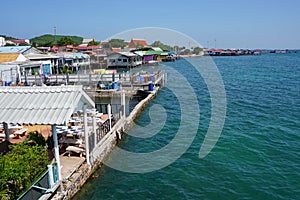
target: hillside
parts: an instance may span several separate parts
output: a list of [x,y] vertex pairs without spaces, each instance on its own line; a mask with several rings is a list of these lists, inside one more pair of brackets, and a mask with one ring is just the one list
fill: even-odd
[[6,41],[7,40],[11,40],[16,39],[16,38],[9,36],[4,35],[0,35],[0,37],[4,37]]
[[75,43],[75,45],[78,45],[82,43],[83,38],[78,36],[71,36],[57,35],[55,36],[50,34],[47,34],[40,36],[30,39],[30,43],[35,46],[53,46],[55,43],[55,39],[57,43],[61,38],[66,37],[70,37]]

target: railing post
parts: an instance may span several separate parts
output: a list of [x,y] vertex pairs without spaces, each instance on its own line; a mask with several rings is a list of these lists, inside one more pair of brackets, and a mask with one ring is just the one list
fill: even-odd
[[95,148],[97,144],[97,140],[95,139],[97,139],[96,134],[96,118],[95,120],[96,109],[93,109],[92,112],[92,119],[93,125],[94,139],[94,148]]
[[61,171],[60,159],[59,154],[58,140],[57,135],[56,129],[56,125],[52,125],[52,132],[54,143],[55,157],[58,169],[58,179],[61,180],[62,180]]
[[122,98],[123,112],[123,116],[125,119],[126,115],[126,105],[125,107],[126,103],[125,93],[126,92],[122,91]]
[[112,128],[111,123],[111,106],[112,105],[108,104],[108,111],[109,125],[109,130],[113,129]]
[[47,165],[48,169],[48,175],[49,185],[51,189],[54,185],[54,178],[52,165]]
[[85,143],[86,159],[88,165],[91,166],[90,164],[89,155],[89,141],[88,132],[87,117],[87,106],[85,103],[83,106],[83,111],[84,117],[83,121],[84,123],[84,127]]

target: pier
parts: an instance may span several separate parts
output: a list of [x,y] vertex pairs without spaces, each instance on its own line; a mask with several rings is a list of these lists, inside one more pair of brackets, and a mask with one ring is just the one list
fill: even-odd
[[[2,99],[9,99],[2,102],[1,117],[5,131],[4,137],[9,143],[10,133],[8,130],[10,124],[16,123],[26,125],[29,127],[37,125],[46,126],[48,131],[47,137],[50,137],[53,142],[48,149],[49,156],[52,161],[47,170],[30,188],[19,197],[20,200],[31,198],[32,199],[69,199],[76,194],[87,180],[92,176],[94,171],[101,165],[104,159],[108,156],[115,146],[124,136],[123,134],[125,130],[130,128],[133,122],[139,115],[149,102],[155,97],[157,93],[165,85],[165,75],[164,71],[159,71],[152,73],[142,71],[134,74],[126,73],[110,75],[106,79],[102,78],[98,79],[93,75],[85,76],[81,76],[75,75],[68,80],[67,85],[53,86],[47,86],[42,81],[43,77],[27,76],[26,81],[33,87],[27,86],[6,86],[0,88],[0,94]],[[52,76],[47,78],[48,83],[61,84],[65,79]],[[16,109],[10,110],[21,105],[31,105],[34,100],[34,109],[30,106],[22,106],[22,110]],[[85,81],[79,83],[71,82],[78,79]],[[21,137],[25,139],[25,133]],[[42,86],[38,86],[40,82]],[[20,133],[16,130],[16,134]]]
[[[95,131],[91,131],[88,136],[89,140],[88,150],[89,148],[89,161],[87,161],[85,153],[81,156],[78,152],[73,152],[70,154],[66,151],[62,154],[60,156],[62,168],[62,183],[61,187],[54,196],[53,199],[71,199],[80,189],[89,178],[94,176],[94,172],[102,163],[102,162],[110,153],[119,140],[121,140],[124,136],[123,134],[125,130],[130,128],[133,122],[139,115],[150,101],[155,97],[160,88],[164,87],[165,76],[163,71],[161,71],[151,75],[155,75],[155,79],[153,82],[149,81],[140,82],[138,83],[133,81],[121,83],[121,88],[115,89],[108,89],[104,90],[96,87],[91,87],[85,88],[86,93],[90,96],[96,99],[98,97],[110,99],[110,104],[115,97],[121,104],[112,112],[113,118],[111,125],[107,121],[96,129]],[[125,96],[131,98],[140,92],[143,94],[143,98],[127,113],[126,108],[129,103],[126,103]],[[149,92],[149,83],[154,84],[154,89]]]

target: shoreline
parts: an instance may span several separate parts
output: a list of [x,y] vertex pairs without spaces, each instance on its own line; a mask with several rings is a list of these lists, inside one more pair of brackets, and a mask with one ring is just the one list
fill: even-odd
[[117,143],[118,141],[122,140],[124,135],[124,131],[129,129],[132,127],[134,120],[138,118],[141,113],[151,101],[154,99],[161,88],[157,87],[158,88],[148,93],[146,98],[142,99],[134,108],[126,118],[122,120],[120,120],[113,126],[111,131],[105,136],[96,148],[98,148],[95,151],[91,152],[92,158],[95,162],[90,166],[85,162],[80,165],[78,169],[76,169],[68,179],[63,181],[63,189],[61,192],[57,192],[52,199],[70,199],[76,195],[87,181],[94,176],[94,172],[98,169],[103,165],[103,160],[108,158],[111,152]]

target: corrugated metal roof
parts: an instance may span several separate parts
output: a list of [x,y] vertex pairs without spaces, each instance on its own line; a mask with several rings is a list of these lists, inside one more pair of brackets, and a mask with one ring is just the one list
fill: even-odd
[[82,106],[85,102],[89,108],[94,108],[95,104],[86,93],[82,90],[82,86],[52,86],[50,87],[0,87],[0,122],[26,124],[54,124],[58,125],[67,123],[72,113],[76,111],[76,109],[82,109]]
[[31,60],[38,59],[54,59],[58,58],[58,56],[46,54],[29,54],[25,56],[27,58]]
[[20,54],[21,53],[0,53],[0,63],[9,62],[16,61]]
[[57,54],[56,55],[56,56],[68,59],[84,58],[89,58],[90,56],[86,54],[80,53],[59,53]]
[[138,55],[131,52],[118,52],[118,53],[127,57],[134,57],[138,56]]
[[5,47],[0,47],[0,52],[7,53],[18,53],[18,52],[22,53],[26,51],[30,48],[32,47],[30,46],[3,46]]

